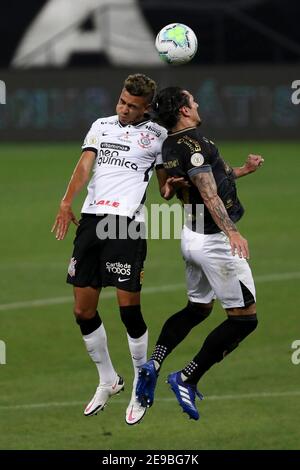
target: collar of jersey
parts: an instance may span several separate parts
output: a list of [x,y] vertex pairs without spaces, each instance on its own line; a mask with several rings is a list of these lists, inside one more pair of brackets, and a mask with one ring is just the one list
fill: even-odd
[[130,125],[130,126],[135,127],[136,127],[136,128],[141,126],[148,122],[150,122],[150,119],[147,119],[138,123],[139,124],[129,124],[123,125],[120,121],[118,117],[118,123],[120,127],[124,128]]
[[173,132],[168,132],[168,135],[171,136],[176,135],[180,133],[189,131],[190,130],[195,129],[198,127],[196,126],[191,126],[193,127],[188,127],[172,133]]

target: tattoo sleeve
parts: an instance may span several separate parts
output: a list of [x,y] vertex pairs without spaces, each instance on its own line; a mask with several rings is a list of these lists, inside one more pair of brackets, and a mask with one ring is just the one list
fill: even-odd
[[231,220],[223,203],[217,193],[217,188],[215,180],[212,172],[204,172],[202,173],[198,173],[191,178],[193,183],[195,184],[199,191],[205,204],[211,215],[213,219],[220,229],[228,235],[231,231],[237,232],[237,229],[235,225]]

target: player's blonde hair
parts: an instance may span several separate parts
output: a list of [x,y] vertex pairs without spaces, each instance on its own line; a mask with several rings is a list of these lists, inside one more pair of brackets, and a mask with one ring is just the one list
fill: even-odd
[[124,82],[124,87],[131,95],[136,96],[140,96],[145,97],[150,104],[152,102],[157,88],[156,82],[147,76],[143,74],[133,74],[128,76]]

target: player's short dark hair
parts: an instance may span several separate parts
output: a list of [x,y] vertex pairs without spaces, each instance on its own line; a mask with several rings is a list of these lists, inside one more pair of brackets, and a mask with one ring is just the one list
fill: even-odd
[[143,74],[137,74],[133,74],[128,76],[124,82],[124,87],[131,95],[136,96],[140,96],[145,97],[150,104],[153,100],[154,96],[156,92],[156,83],[154,80]]
[[155,99],[153,104],[153,108],[155,112],[159,122],[165,127],[170,130],[176,125],[179,119],[180,115],[179,111],[182,106],[186,106],[190,107],[189,99],[186,93],[184,93],[185,90],[179,87],[170,87],[160,90]]

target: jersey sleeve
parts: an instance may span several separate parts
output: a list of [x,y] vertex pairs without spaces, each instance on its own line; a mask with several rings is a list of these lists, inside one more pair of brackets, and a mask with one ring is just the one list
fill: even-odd
[[157,169],[163,168],[164,167],[162,157],[162,155],[161,146],[160,149],[158,153],[156,154],[155,167]]
[[164,167],[162,156],[162,149],[163,143],[167,136],[167,132],[164,128],[163,131],[160,137],[159,136],[157,151],[156,156],[155,167],[156,169],[160,169]]
[[181,162],[184,170],[190,178],[195,175],[199,173],[207,172],[211,172],[212,168],[210,164],[210,153],[207,148],[203,148],[199,145],[192,145],[190,141],[182,139],[179,143],[178,149],[181,155]]
[[99,137],[98,139],[99,131],[99,125],[98,121],[95,121],[92,125],[85,138],[82,146],[82,150],[89,150],[93,151],[97,154],[98,153]]

